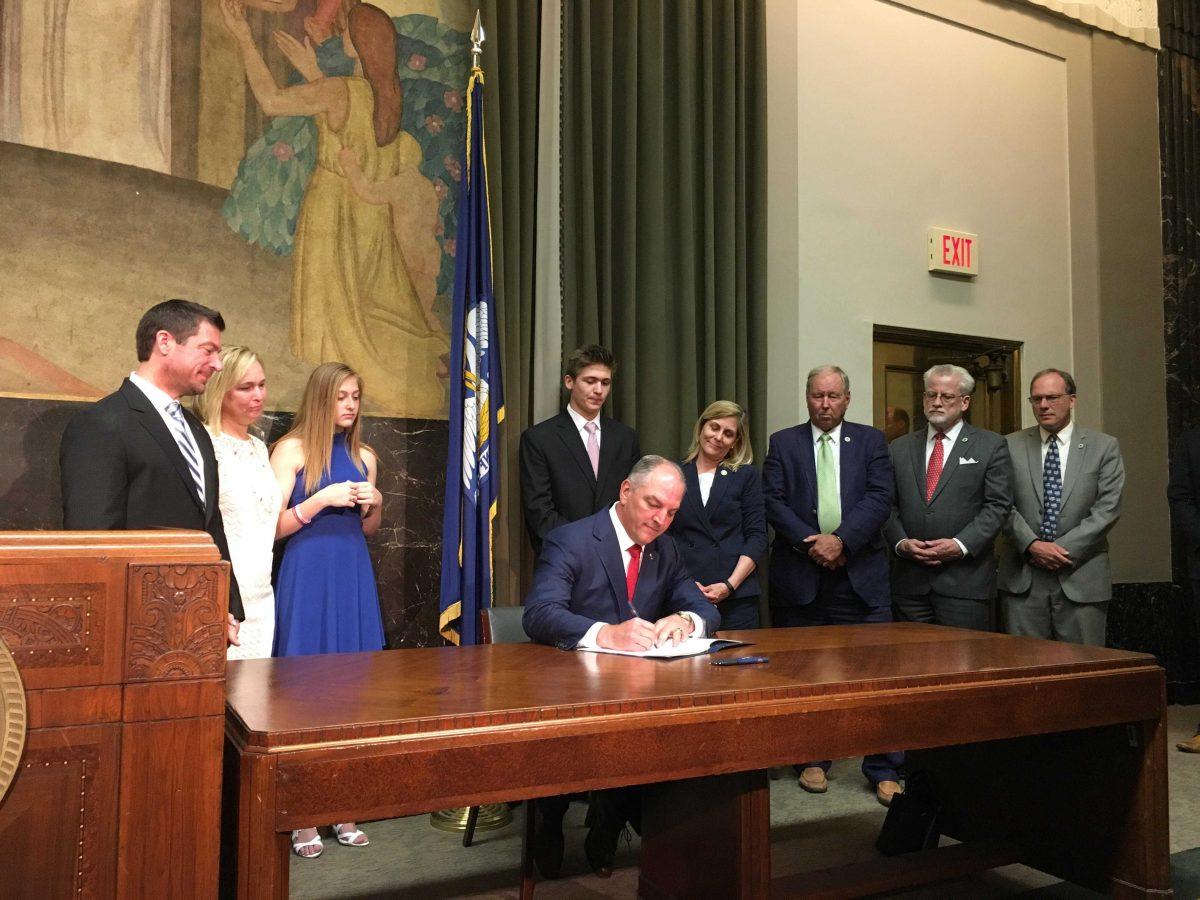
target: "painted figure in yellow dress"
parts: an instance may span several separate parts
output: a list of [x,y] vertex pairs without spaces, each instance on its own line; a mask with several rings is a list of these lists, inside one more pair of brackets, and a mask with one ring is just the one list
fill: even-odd
[[[416,140],[401,130],[402,88],[396,73],[395,26],[385,12],[364,2],[350,7],[343,43],[346,54],[357,61],[355,77],[317,77],[304,84],[279,88],[252,38],[241,0],[221,0],[225,25],[238,42],[251,90],[267,116],[313,115],[318,131],[318,162],[306,190],[297,225],[292,290],[292,350],[297,356],[315,363],[339,358],[356,369],[370,386],[378,413],[411,418],[445,418],[448,338],[419,295],[397,237],[392,205],[355,190],[343,161],[343,155],[360,187],[374,183],[423,182],[432,197],[432,187],[417,169],[422,154]],[[290,46],[278,38],[282,50],[293,62],[302,51],[293,39]],[[414,256],[418,273],[426,266]]]

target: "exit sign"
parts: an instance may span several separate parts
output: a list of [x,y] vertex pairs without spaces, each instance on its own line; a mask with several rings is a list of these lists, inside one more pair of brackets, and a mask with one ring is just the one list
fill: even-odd
[[977,276],[979,269],[979,254],[978,235],[941,228],[928,228],[928,267],[931,271],[970,276]]

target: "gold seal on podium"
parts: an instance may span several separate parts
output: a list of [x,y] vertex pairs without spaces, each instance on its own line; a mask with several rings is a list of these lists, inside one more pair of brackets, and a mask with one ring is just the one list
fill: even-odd
[[23,686],[16,663],[4,641],[0,637],[0,801],[2,801],[15,775],[22,753],[27,722],[27,714]]

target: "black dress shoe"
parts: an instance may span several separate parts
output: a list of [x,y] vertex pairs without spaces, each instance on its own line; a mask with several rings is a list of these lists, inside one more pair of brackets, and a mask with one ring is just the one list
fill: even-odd
[[554,879],[560,877],[564,851],[564,840],[562,826],[564,811],[556,808],[544,809],[542,804],[535,803],[535,827],[533,841],[533,862],[544,879]]
[[586,837],[584,847],[587,860],[591,869],[598,877],[607,878],[611,876],[618,841],[621,831],[619,827],[615,829],[608,825],[596,825],[590,828]]

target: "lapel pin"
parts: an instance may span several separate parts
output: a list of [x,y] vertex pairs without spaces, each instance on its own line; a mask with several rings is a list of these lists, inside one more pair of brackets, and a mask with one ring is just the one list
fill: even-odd
[[846,436],[843,438],[844,442],[849,443],[851,442],[851,438],[850,436]]
[[722,476],[726,476],[728,474],[728,470],[727,470],[723,468],[719,471]]
[[1082,449],[1084,448],[1084,444],[1081,442],[1077,445],[1077,449]]
[[961,442],[963,443],[967,443],[968,442],[968,438],[964,436],[964,437],[961,438]]

